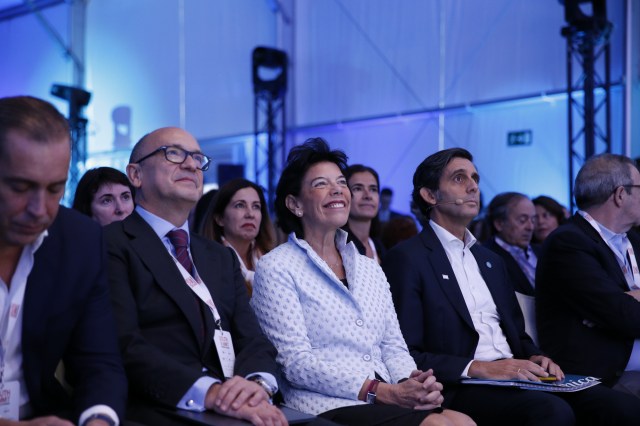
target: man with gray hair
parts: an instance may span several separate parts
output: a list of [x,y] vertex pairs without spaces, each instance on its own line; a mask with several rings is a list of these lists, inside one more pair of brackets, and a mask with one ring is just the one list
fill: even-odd
[[532,246],[531,242],[536,220],[536,210],[532,202],[526,195],[516,192],[505,192],[495,196],[489,204],[487,220],[490,224],[493,236],[486,246],[504,259],[511,282],[516,292],[530,296],[534,296],[535,280],[535,271],[539,246]]
[[575,199],[579,210],[568,222],[548,237],[538,260],[536,279],[537,316],[539,337],[542,348],[569,371],[597,376],[607,385],[640,397],[640,275],[638,271],[640,244],[640,235],[629,229],[640,224],[640,173],[631,159],[620,155],[604,154],[589,159],[578,173],[575,183]]

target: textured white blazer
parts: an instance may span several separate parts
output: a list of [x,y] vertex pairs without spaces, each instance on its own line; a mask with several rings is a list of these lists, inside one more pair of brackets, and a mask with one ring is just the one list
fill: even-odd
[[251,302],[264,332],[278,350],[277,362],[283,374],[281,388],[287,405],[299,410],[315,414],[340,407],[364,403],[356,398],[366,378],[373,378],[376,371],[386,382],[393,383],[408,376],[416,367],[401,333],[386,277],[377,262],[358,253],[353,243],[346,244],[347,234],[338,228],[336,244],[342,257],[349,288],[345,287],[329,267],[311,248],[306,241],[297,239],[293,233],[289,237],[289,241],[262,257],[257,265]]

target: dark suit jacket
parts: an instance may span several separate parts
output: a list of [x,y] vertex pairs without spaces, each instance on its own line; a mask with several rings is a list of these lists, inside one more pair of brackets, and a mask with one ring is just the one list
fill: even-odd
[[[496,253],[502,257],[505,263],[509,277],[515,291],[526,295],[533,296],[536,294],[533,286],[532,286],[516,260],[511,254],[495,242],[497,241],[493,238],[485,244],[485,247]],[[533,253],[538,257],[540,252],[540,246],[536,245],[531,246]]]
[[[49,234],[35,254],[33,268],[28,278],[24,299],[22,339],[23,367],[26,385],[35,416],[72,411],[71,420],[77,422],[82,411],[96,404],[104,404],[114,409],[123,420],[127,385],[117,345],[114,319],[109,301],[106,271],[106,258],[101,227],[95,222],[75,211],[60,207],[57,217],[48,230]],[[64,361],[67,381],[74,387],[73,400],[53,375],[60,360]]]
[[[568,372],[597,376],[613,383],[623,371],[629,359],[634,339],[640,338],[640,302],[626,294],[628,287],[621,269],[613,253],[591,225],[577,213],[570,220],[547,237],[538,260],[536,279],[536,308],[539,339],[541,347]],[[640,236],[632,230],[628,236],[634,248],[636,259],[640,264]]]
[[[130,408],[137,405],[149,407],[174,407],[198,378],[203,376],[202,368],[206,367],[210,376],[224,380],[220,363],[213,343],[214,323],[209,309],[197,299],[184,280],[166,248],[151,226],[135,211],[129,218],[106,227],[109,258],[109,280],[118,328],[119,341],[131,390]],[[246,289],[237,258],[233,252],[219,244],[191,234],[191,251],[194,263],[203,281],[207,285],[221,318],[223,328],[231,333],[236,354],[234,374],[242,376],[256,372],[266,372],[276,375],[275,349],[263,335],[248,301]]]
[[[383,261],[383,268],[390,284],[402,332],[419,369],[433,368],[438,381],[456,383],[467,364],[473,359],[479,339],[447,255],[431,226],[426,226],[420,234],[399,244],[388,252]],[[541,353],[524,330],[524,321],[503,263],[499,256],[476,243],[471,249],[494,300],[501,320],[501,326],[515,358],[526,358]]]

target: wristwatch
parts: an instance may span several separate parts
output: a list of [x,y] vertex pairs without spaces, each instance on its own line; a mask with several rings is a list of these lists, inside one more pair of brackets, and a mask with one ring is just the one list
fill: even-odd
[[376,400],[376,394],[377,388],[380,382],[380,380],[376,379],[372,379],[368,387],[366,397],[366,403],[371,404],[375,404]]
[[265,379],[258,375],[256,375],[249,378],[247,379],[254,382],[261,386],[266,392],[268,395],[269,399],[272,399],[274,394],[276,393],[276,390],[270,386],[268,382]]

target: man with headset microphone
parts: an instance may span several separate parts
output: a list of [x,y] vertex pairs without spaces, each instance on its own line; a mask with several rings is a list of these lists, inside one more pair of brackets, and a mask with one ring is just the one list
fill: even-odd
[[420,234],[394,247],[383,259],[383,268],[390,284],[401,328],[408,346],[420,369],[432,368],[445,385],[445,406],[468,414],[480,424],[510,425],[522,422],[527,425],[618,424],[636,424],[640,408],[633,397],[599,386],[573,393],[557,394],[500,387],[459,384],[462,378],[537,380],[554,376],[559,379],[565,377],[562,369],[540,351],[525,331],[523,318],[501,257],[478,244],[467,227],[479,210],[479,176],[470,153],[463,148],[452,148],[430,155],[418,166],[413,179],[413,200],[430,220]]

